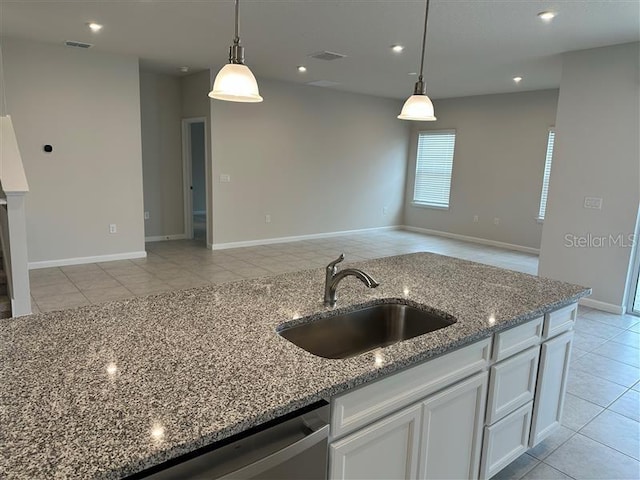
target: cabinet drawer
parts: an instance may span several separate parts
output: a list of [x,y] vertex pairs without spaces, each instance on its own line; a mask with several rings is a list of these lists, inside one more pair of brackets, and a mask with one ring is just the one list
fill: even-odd
[[509,357],[539,343],[540,341],[543,328],[543,316],[518,326],[495,334],[493,350],[493,361],[499,361]]
[[487,413],[487,424],[492,424],[504,417],[511,412],[534,399],[540,347],[536,346],[492,366],[490,370],[490,382]]
[[335,439],[355,430],[421,399],[428,395],[486,368],[489,358],[491,339],[485,339],[460,349],[399,372],[333,398],[331,417],[331,437]]
[[577,314],[577,304],[573,304],[545,315],[545,319],[543,333],[543,337],[545,340],[556,336],[559,334],[572,329],[574,325]]
[[483,443],[483,453],[481,461],[480,479],[490,478],[497,473],[527,450],[531,421],[532,401],[493,425],[485,427]]

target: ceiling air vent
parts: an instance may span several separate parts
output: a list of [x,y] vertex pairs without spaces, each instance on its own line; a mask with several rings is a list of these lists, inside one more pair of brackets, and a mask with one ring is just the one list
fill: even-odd
[[320,51],[322,52],[317,52],[309,55],[309,57],[322,60],[329,61],[330,61],[347,57],[346,56],[346,55],[338,53],[327,51]]
[[92,47],[93,45],[94,44],[84,43],[85,42],[71,41],[68,40],[64,42],[66,46],[71,47],[87,49]]

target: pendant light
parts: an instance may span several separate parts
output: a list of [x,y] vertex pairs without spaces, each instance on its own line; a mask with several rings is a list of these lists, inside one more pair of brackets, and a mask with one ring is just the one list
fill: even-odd
[[426,0],[426,4],[424,28],[422,47],[422,51],[420,67],[420,73],[414,89],[414,94],[408,98],[404,104],[401,112],[397,118],[405,120],[422,121],[435,121],[434,108],[432,103],[426,92],[426,87],[423,78],[423,74],[427,28],[427,24],[429,8],[429,0]]
[[244,47],[240,46],[239,29],[239,0],[235,0],[235,35],[233,40],[233,44],[229,49],[229,64],[225,65],[218,73],[215,79],[212,90],[207,96],[216,99],[235,102],[255,103],[264,101],[260,95],[256,79],[249,68],[244,63]]

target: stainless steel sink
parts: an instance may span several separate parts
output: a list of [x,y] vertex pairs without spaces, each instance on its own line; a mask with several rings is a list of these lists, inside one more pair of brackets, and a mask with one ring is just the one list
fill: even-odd
[[278,328],[279,334],[296,345],[313,354],[324,358],[339,359],[351,357],[374,349],[388,346],[404,340],[443,328],[455,323],[456,319],[448,315],[421,310],[404,304],[381,304],[342,314],[332,315],[312,321],[289,327]]

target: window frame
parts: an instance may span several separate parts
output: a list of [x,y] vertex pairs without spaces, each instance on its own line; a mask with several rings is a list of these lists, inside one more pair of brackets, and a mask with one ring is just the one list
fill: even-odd
[[[411,205],[415,207],[442,210],[449,210],[451,205],[451,191],[453,179],[453,165],[455,157],[455,152],[457,137],[457,133],[456,129],[439,129],[437,130],[422,130],[418,131],[416,136],[415,151],[414,179],[413,184],[413,189]],[[453,134],[454,138],[453,150],[451,158],[451,172],[449,176],[449,193],[446,205],[426,202],[416,200],[416,186],[418,178],[418,158],[420,139],[421,135],[430,135],[440,134]]]
[[[542,184],[539,197],[538,208],[538,212],[535,217],[538,223],[543,223],[545,218],[548,204],[548,196],[550,181],[551,170],[553,163],[556,143],[555,140],[555,126],[550,126],[547,131],[547,142],[542,180]],[[551,142],[551,155],[549,155],[549,148]],[[542,211],[543,201],[544,199],[544,211]],[[553,134],[553,142],[550,141]]]

